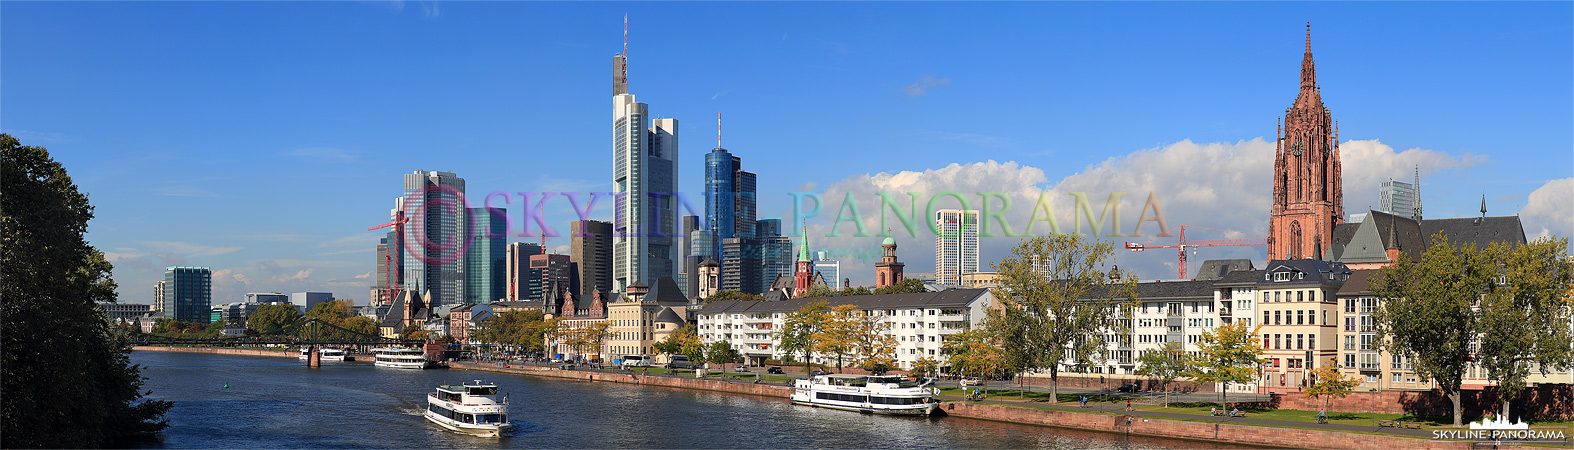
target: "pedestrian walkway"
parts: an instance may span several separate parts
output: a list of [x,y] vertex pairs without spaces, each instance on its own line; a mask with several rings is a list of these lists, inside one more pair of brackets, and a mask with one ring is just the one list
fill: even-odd
[[[1283,427],[1376,433],[1432,439],[1433,434],[1428,430],[1385,427],[1338,424],[1322,424],[1307,422],[1252,418],[1248,417],[1225,417],[1154,411],[1127,411],[1123,404],[1093,403],[1087,408],[1079,407],[1075,402],[1056,404],[1005,399],[986,399],[975,403],[1007,405],[1077,412],[1086,412],[1090,411],[1130,415],[1136,417],[1175,419]],[[942,395],[940,398],[947,401],[963,401],[961,396]]]

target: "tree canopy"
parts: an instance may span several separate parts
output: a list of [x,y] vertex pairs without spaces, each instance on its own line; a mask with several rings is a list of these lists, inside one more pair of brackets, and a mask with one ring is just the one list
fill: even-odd
[[1484,296],[1481,306],[1480,325],[1482,333],[1479,363],[1497,383],[1503,417],[1508,417],[1510,404],[1526,386],[1526,380],[1534,370],[1546,376],[1556,368],[1574,366],[1574,337],[1570,327],[1570,309],[1574,304],[1570,289],[1574,284],[1574,268],[1567,257],[1568,242],[1566,238],[1543,238],[1510,250],[1499,248],[1492,249],[1502,266],[1500,284]]
[[1221,405],[1228,409],[1227,396],[1228,385],[1232,383],[1241,384],[1253,382],[1257,376],[1257,372],[1264,362],[1262,345],[1258,333],[1262,325],[1248,329],[1244,322],[1237,321],[1204,332],[1197,343],[1199,350],[1197,354],[1189,356],[1186,364],[1189,370],[1186,374],[1200,383],[1221,383],[1220,393]]
[[815,346],[814,336],[824,324],[826,312],[829,308],[827,301],[822,299],[810,302],[797,310],[787,314],[781,329],[776,332],[780,350],[789,355],[796,353],[802,354],[805,365],[805,372],[808,372]]
[[1143,352],[1138,358],[1140,364],[1137,374],[1157,378],[1166,389],[1166,407],[1168,403],[1168,388],[1170,383],[1189,372],[1190,368],[1183,345],[1177,342],[1168,342],[1162,348]]
[[247,318],[248,328],[264,333],[273,332],[298,321],[302,317],[293,305],[283,304],[266,304],[260,306]]
[[752,294],[748,294],[737,291],[729,290],[721,290],[704,299],[703,304],[707,305],[715,301],[732,300],[745,300],[747,301],[762,300],[763,296]]
[[1304,394],[1313,398],[1324,398],[1324,408],[1326,409],[1328,402],[1334,399],[1346,397],[1351,394],[1358,383],[1352,378],[1344,376],[1336,359],[1331,359],[1312,372],[1315,382],[1303,389]]
[[97,305],[99,301],[114,302],[116,283],[110,278],[112,267],[101,252],[88,244],[83,236],[94,213],[86,195],[78,190],[62,165],[52,159],[44,147],[22,146],[13,136],[0,134],[0,229],[0,330],[0,415],[0,446],[7,448],[73,448],[129,446],[130,441],[154,436],[169,424],[162,419],[171,402],[141,399],[144,376],[129,362],[130,344],[122,329],[112,327]]

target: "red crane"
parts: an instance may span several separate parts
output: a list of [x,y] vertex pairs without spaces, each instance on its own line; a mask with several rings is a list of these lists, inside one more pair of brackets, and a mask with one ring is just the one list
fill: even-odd
[[1261,236],[1267,236],[1261,234],[1183,225],[1179,225],[1160,235],[1168,234],[1172,231],[1178,231],[1180,242],[1176,245],[1149,245],[1156,237],[1143,244],[1125,242],[1125,248],[1134,251],[1142,251],[1146,249],[1173,248],[1178,248],[1178,262],[1179,278],[1184,279],[1188,277],[1186,248],[1224,246],[1267,246],[1267,239],[1241,239],[1201,240],[1187,241],[1185,234],[1185,228],[1198,228],[1224,232],[1249,234]]
[[386,301],[390,303],[397,297],[402,287],[399,280],[393,276],[394,266],[392,262],[392,253],[403,250],[404,230],[404,224],[410,220],[404,214],[404,209],[402,201],[396,211],[394,221],[369,228],[368,231],[394,226],[396,242],[389,242],[385,249],[385,264],[384,285],[388,291]]

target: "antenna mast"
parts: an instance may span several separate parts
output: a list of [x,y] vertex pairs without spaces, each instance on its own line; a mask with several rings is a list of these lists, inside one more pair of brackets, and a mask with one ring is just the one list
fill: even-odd
[[628,13],[625,13],[624,22],[624,36],[623,55],[626,59],[627,56],[628,42]]
[[721,113],[718,112],[717,117],[717,148],[722,148],[721,120]]

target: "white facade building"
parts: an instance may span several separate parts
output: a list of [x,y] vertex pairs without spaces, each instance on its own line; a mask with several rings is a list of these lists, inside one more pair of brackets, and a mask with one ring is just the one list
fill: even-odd
[[935,272],[937,284],[948,286],[960,285],[962,274],[975,273],[979,271],[979,247],[978,238],[979,218],[977,210],[967,210],[943,209],[935,212],[934,222],[938,231],[935,242]]

